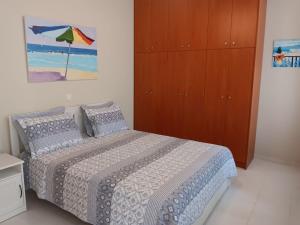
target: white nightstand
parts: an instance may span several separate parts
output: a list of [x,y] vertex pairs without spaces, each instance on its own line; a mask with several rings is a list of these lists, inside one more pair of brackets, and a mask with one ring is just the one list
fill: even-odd
[[23,166],[23,161],[17,158],[7,154],[0,154],[0,222],[1,222],[26,210],[26,203],[24,183]]

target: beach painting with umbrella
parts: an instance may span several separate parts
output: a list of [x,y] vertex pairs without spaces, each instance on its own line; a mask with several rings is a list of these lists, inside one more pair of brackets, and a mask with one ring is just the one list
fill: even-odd
[[283,67],[300,68],[300,40],[276,40],[278,41],[274,41],[273,56],[273,67]]
[[96,28],[73,25],[67,23],[51,22],[46,20],[33,17],[25,17],[25,29],[28,69],[28,82],[47,82],[60,81],[83,80],[88,80],[97,79],[97,55]]

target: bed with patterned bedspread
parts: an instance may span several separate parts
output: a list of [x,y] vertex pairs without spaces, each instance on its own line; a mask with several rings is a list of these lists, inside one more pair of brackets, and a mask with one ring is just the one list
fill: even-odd
[[192,224],[201,216],[207,205],[221,185],[230,178],[236,175],[236,167],[230,151],[224,147],[131,130],[127,130],[99,139],[90,138],[84,143],[40,156],[36,158],[25,157],[25,173],[28,178],[28,186],[36,192],[39,198],[47,200],[70,212],[82,220],[92,224],[121,225],[126,224],[163,225],[176,224],[185,225]]

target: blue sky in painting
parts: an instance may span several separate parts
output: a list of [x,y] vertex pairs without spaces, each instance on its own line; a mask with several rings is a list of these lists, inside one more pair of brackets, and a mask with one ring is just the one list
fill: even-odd
[[78,28],[86,35],[91,38],[95,40],[95,42],[90,46],[86,45],[74,44],[71,46],[74,48],[79,48],[92,49],[96,50],[97,49],[97,45],[96,28],[82,26],[78,25],[70,24],[65,22],[61,22],[51,21],[34,17],[25,16],[25,24],[26,42],[31,44],[35,44],[46,45],[64,47],[68,46],[68,44],[63,42],[62,43],[58,42],[57,43],[55,39],[48,38],[44,36],[40,35],[36,35],[28,28],[34,25],[37,26],[55,26],[66,25],[70,25],[74,26]]

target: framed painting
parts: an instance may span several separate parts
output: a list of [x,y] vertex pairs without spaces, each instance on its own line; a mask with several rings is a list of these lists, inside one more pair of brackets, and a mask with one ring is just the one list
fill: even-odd
[[97,51],[96,30],[95,28],[50,21],[33,17],[24,17],[26,44],[28,75],[28,82],[48,82],[59,81],[86,80],[97,79]]
[[273,67],[283,67],[300,68],[300,39],[298,40],[280,40],[274,41],[273,56]]

